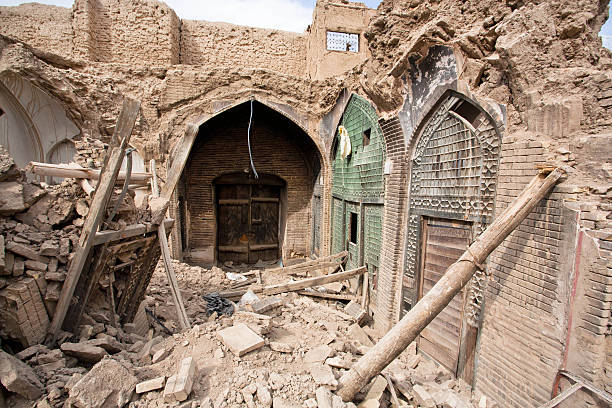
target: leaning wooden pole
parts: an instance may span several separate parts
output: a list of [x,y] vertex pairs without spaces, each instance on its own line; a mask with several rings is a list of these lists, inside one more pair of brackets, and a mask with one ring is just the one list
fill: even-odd
[[434,286],[395,326],[340,379],[338,395],[346,402],[351,401],[357,393],[397,357],[450,302],[453,298],[467,283],[490,254],[527,216],[541,199],[543,199],[564,173],[559,169],[541,171],[499,217],[489,226],[454,264],[450,266],[444,275]]

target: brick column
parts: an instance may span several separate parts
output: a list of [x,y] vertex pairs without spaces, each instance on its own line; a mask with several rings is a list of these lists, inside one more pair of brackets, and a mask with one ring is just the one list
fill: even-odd
[[407,201],[407,182],[406,178],[407,166],[405,156],[405,147],[403,134],[399,119],[396,117],[389,120],[379,120],[386,145],[387,159],[392,162],[391,173],[385,177],[385,189],[382,240],[375,321],[375,326],[377,330],[388,331],[397,320],[400,305],[398,294],[400,289],[402,273],[403,225],[404,208]]

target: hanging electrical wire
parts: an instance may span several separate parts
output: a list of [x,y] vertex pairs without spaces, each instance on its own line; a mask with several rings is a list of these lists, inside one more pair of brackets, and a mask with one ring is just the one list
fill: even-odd
[[251,105],[250,116],[247,134],[250,160],[250,165],[256,179],[260,179],[254,165],[253,160],[251,148],[251,143],[250,139],[252,122],[253,114],[253,106],[254,100],[251,100]]

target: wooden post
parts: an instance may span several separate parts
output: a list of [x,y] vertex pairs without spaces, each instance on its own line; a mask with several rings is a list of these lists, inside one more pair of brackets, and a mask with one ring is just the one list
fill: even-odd
[[[175,305],[180,326],[184,330],[191,328],[190,324],[184,305],[174,270],[172,264],[164,222],[160,222],[158,226],[158,237],[160,245],[162,257],[166,273],[169,283],[173,299]],[[153,197],[159,197],[159,192],[156,177],[155,161],[152,159],[150,170],[152,174],[151,184]]]
[[102,170],[90,209],[83,226],[79,242],[72,260],[58,301],[53,319],[49,327],[50,340],[54,340],[56,335],[62,326],[76,287],[79,280],[85,263],[89,255],[98,228],[104,217],[107,204],[113,191],[115,182],[123,160],[140,107],[140,102],[129,98],[124,98],[123,107],[116,124],[113,139],[122,142],[112,145],[108,154],[106,164]]
[[550,190],[564,173],[561,169],[555,169],[548,176],[542,171],[536,176],[516,199],[493,222],[466,251],[457,262],[450,266],[446,272],[434,286],[391,330],[346,373],[340,378],[338,395],[346,402],[350,401],[373,377],[377,375],[400,354],[441,311],[448,305],[453,298],[469,281],[475,272],[485,261],[489,255],[527,216],[537,204]]

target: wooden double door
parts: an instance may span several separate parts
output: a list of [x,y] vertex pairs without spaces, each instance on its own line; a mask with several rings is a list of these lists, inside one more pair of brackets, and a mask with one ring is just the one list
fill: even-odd
[[[418,349],[433,358],[448,369],[455,375],[465,379],[469,384],[473,375],[473,358],[475,346],[475,334],[471,332],[476,329],[467,326],[464,317],[464,311],[466,300],[466,287],[455,296],[449,304],[422,332],[418,340]],[[419,299],[423,297],[438,281],[452,264],[457,261],[469,246],[472,239],[472,223],[454,220],[423,217],[421,239],[421,258],[419,280]]]
[[260,175],[259,179],[250,178],[246,175],[237,174],[222,177],[215,181],[215,192],[217,228],[217,260],[221,262],[230,261],[252,264],[259,260],[266,261],[279,259],[281,252],[280,242],[282,193],[284,188],[284,180],[272,175]]

